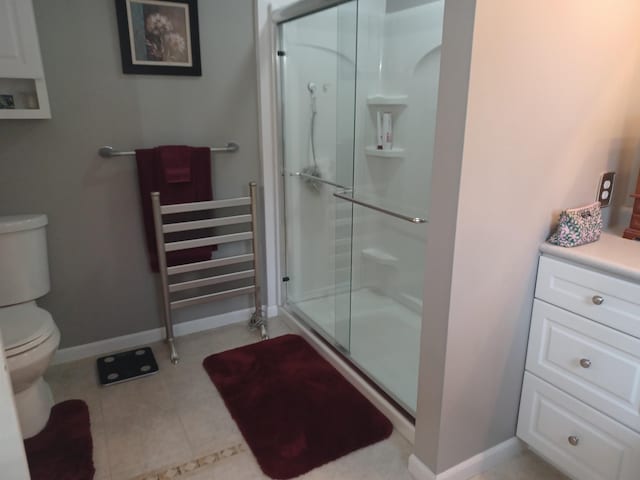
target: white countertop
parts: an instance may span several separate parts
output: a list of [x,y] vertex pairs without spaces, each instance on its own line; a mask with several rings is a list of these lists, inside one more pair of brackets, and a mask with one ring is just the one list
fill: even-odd
[[561,258],[590,267],[608,272],[640,283],[640,241],[630,240],[621,237],[621,232],[603,232],[599,241],[582,246],[569,248],[556,246],[545,242],[540,248],[541,253]]

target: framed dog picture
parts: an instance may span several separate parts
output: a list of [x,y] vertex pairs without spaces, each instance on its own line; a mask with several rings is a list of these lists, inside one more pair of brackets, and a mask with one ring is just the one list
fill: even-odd
[[201,76],[201,70],[198,21],[197,0],[115,0],[118,24],[123,73],[128,74],[148,74]]

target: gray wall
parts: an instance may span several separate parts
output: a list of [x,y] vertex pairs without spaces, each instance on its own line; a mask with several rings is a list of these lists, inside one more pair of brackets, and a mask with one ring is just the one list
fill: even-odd
[[[259,170],[255,56],[253,30],[253,2],[249,0],[208,0],[199,2],[203,77],[138,76],[122,74],[114,2],[102,0],[33,0],[53,118],[45,121],[0,121],[0,215],[34,212],[47,213],[50,222],[48,233],[52,290],[39,303],[51,312],[62,333],[62,347],[76,345],[160,326],[157,280],[146,263],[134,157],[103,159],[95,154],[100,144],[128,149],[166,144],[221,145],[233,139],[242,146],[237,154],[218,155],[213,161],[215,195],[220,198],[245,195],[249,180],[258,180]],[[249,298],[238,298],[179,312],[177,322],[249,307]]]

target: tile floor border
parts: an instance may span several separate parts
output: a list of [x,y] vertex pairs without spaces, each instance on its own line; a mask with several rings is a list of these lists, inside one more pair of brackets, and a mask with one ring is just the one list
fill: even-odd
[[247,451],[245,444],[241,442],[224,448],[202,455],[197,458],[184,462],[180,462],[170,466],[158,469],[135,476],[130,480],[180,480],[192,474],[199,473],[225,460]]

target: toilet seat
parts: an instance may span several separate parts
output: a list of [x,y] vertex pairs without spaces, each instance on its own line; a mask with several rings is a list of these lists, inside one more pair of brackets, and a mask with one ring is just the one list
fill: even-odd
[[24,353],[40,345],[48,339],[55,331],[56,327],[50,314],[45,310],[40,308],[33,302],[28,302],[8,307],[0,308],[0,329],[4,341],[5,353],[8,358]]

